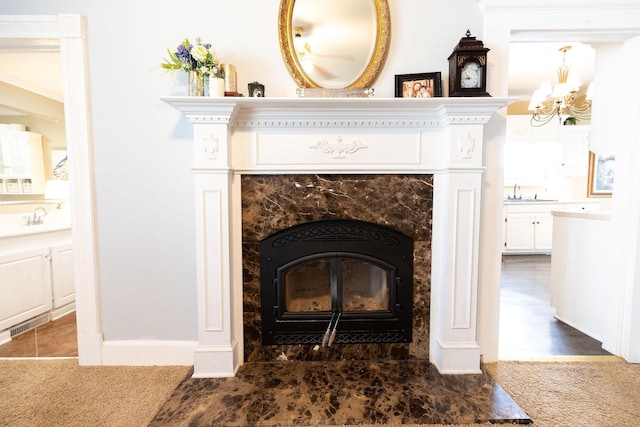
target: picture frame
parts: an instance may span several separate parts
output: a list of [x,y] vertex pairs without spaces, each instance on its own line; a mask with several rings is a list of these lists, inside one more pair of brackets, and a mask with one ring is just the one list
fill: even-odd
[[265,86],[256,81],[255,82],[249,83],[248,86],[249,97],[264,97],[265,95]]
[[68,160],[66,148],[61,148],[55,147],[50,150],[51,166],[51,174],[54,178],[61,179],[68,179],[68,167],[67,160]]
[[611,197],[613,192],[614,184],[615,154],[611,153],[597,153],[589,151],[588,184],[587,197]]
[[395,75],[395,97],[404,98],[419,98],[442,97],[442,93],[441,72],[427,72],[425,73],[420,73]]

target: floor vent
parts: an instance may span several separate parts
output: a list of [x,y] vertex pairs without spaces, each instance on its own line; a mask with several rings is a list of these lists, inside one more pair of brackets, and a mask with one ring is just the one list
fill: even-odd
[[18,335],[28,331],[37,327],[50,321],[50,315],[51,314],[47,313],[40,316],[35,317],[20,324],[16,326],[10,330],[10,334],[12,338]]

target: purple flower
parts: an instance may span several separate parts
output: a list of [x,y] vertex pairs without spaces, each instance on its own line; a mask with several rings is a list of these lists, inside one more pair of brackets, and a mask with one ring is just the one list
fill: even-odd
[[191,58],[191,56],[188,49],[182,44],[179,44],[177,48],[177,55],[181,62],[190,62]]

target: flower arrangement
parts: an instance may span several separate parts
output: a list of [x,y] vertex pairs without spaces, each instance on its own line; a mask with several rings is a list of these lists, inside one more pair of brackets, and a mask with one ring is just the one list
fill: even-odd
[[222,77],[219,61],[216,53],[211,48],[211,44],[203,44],[200,38],[196,38],[196,43],[192,44],[187,38],[174,49],[176,50],[167,49],[168,55],[161,64],[161,67],[169,71],[186,71],[184,72],[194,71],[203,76],[214,77]]

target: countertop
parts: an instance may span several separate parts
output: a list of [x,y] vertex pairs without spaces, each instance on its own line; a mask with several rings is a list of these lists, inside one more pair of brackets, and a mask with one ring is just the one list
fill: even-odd
[[5,228],[0,229],[0,238],[13,237],[27,235],[31,235],[41,233],[53,232],[63,230],[69,230],[72,226],[69,224],[53,224],[51,225],[43,224],[36,225],[15,227],[5,229]]
[[588,199],[552,199],[538,198],[540,199],[527,198],[515,200],[504,198],[503,203],[509,205],[534,204],[596,204],[600,202]]
[[69,216],[55,211],[51,211],[43,217],[43,223],[35,225],[27,225],[26,218],[30,214],[6,214],[0,215],[0,238],[4,238],[29,235],[52,232],[63,230],[69,230],[71,227]]
[[560,211],[552,210],[551,213],[553,216],[570,218],[589,219],[607,221],[611,220],[611,213],[607,211],[592,211],[578,210],[574,211],[568,210],[564,210]]

